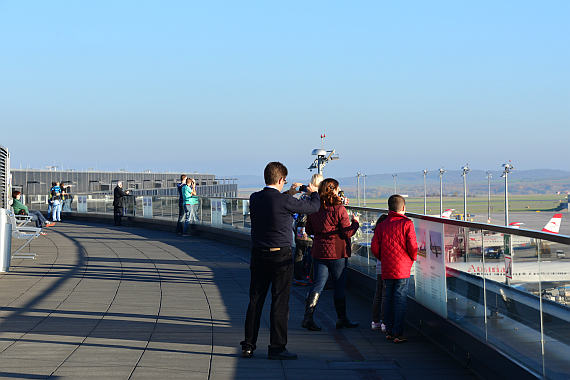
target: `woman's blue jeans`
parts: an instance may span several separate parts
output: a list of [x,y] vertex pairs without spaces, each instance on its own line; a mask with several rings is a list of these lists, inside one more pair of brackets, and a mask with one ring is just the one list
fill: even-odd
[[189,225],[192,223],[197,223],[199,222],[198,215],[198,204],[184,204],[185,219],[183,231],[185,233],[187,233]]
[[332,279],[334,296],[335,299],[341,298],[345,298],[345,287],[347,272],[347,266],[348,258],[334,259],[321,259],[313,258],[313,284],[309,292],[312,293],[322,293],[330,273]]
[[408,278],[403,279],[385,279],[383,280],[386,292],[384,324],[386,325],[386,330],[396,334],[403,335],[403,326],[406,312],[408,285]]
[[54,201],[52,205],[52,220],[55,221],[61,221],[60,217],[62,204],[61,206],[61,201]]

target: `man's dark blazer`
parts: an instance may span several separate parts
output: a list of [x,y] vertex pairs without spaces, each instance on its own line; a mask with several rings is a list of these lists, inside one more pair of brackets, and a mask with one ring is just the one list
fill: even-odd
[[320,200],[318,192],[313,192],[308,200],[303,200],[298,199],[288,194],[280,193],[276,188],[266,187],[262,190],[251,194],[250,199],[251,235],[253,248],[280,248],[292,246],[293,242],[293,214],[311,214],[317,212],[320,207]]
[[128,195],[125,190],[118,186],[117,185],[114,189],[114,199],[113,206],[116,207],[125,207],[124,204],[124,197]]

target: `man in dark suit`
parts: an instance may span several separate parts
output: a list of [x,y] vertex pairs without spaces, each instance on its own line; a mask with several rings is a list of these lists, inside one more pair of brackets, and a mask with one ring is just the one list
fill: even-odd
[[290,292],[293,270],[293,260],[291,247],[293,240],[293,213],[312,214],[320,209],[320,201],[316,186],[311,184],[307,186],[310,197],[305,200],[296,199],[291,194],[298,192],[294,189],[302,184],[294,183],[288,193],[281,193],[288,173],[287,168],[279,162],[271,162],[265,167],[264,176],[266,186],[263,190],[252,194],[250,199],[251,232],[252,244],[250,298],[245,325],[245,338],[242,342],[242,357],[249,358],[253,356],[259,331],[262,309],[270,284],[272,296],[271,311],[270,341],[268,359],[296,359],[297,355],[286,350]]
[[121,226],[121,219],[124,214],[124,197],[128,195],[130,191],[126,191],[122,189],[122,182],[118,181],[117,185],[114,189],[114,200],[113,204],[114,208],[114,220],[115,226]]

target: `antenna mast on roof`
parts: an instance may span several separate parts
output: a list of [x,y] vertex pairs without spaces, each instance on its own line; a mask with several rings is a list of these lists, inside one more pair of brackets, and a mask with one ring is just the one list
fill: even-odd
[[336,155],[335,150],[331,150],[325,151],[324,148],[324,141],[323,141],[326,136],[325,134],[321,135],[322,149],[315,149],[312,151],[312,155],[316,155],[317,157],[308,169],[310,170],[317,169],[319,174],[323,175],[323,169],[326,164],[331,161],[339,159],[339,155]]

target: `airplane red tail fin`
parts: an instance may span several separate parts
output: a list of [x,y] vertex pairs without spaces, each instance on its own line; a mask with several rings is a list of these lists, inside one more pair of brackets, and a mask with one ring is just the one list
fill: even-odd
[[559,214],[555,214],[553,217],[546,225],[542,230],[542,232],[547,232],[557,234],[559,233],[560,226],[561,224],[562,215],[560,212]]

